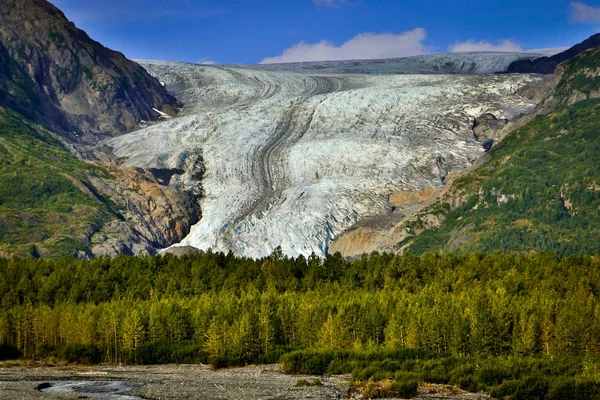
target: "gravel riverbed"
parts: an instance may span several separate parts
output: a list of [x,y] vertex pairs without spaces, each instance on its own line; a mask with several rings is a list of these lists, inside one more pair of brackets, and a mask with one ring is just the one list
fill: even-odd
[[[73,399],[88,398],[125,400],[150,399],[154,400],[179,399],[222,399],[229,400],[252,399],[335,399],[346,398],[350,376],[335,376],[327,377],[319,376],[287,375],[282,373],[278,365],[249,366],[242,368],[232,368],[214,371],[209,366],[199,365],[121,366],[69,366],[57,367],[11,364],[0,364],[0,399],[7,400],[54,399]],[[420,395],[415,399],[444,399],[471,400],[487,399],[487,396],[447,390],[434,386],[420,388]],[[63,393],[59,392],[43,392],[38,389],[52,385],[61,386],[68,388],[77,387],[77,391]],[[322,386],[296,387],[296,383],[302,379],[310,382],[317,379],[322,382]],[[129,387],[130,391],[116,391],[111,393],[111,387]],[[105,391],[103,393],[90,395],[85,386],[97,388],[93,392]]]

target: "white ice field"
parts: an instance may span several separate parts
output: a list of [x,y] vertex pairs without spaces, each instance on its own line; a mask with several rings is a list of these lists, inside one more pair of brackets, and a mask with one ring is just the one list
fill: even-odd
[[201,203],[203,217],[179,245],[190,245],[204,250],[231,251],[240,256],[257,257],[268,255],[279,245],[288,256],[326,254],[330,241],[363,217],[389,212],[388,197],[392,192],[442,186],[441,176],[450,171],[467,167],[484,152],[481,144],[475,139],[472,129],[473,119],[485,113],[509,120],[533,109],[533,101],[519,95],[519,89],[542,78],[534,75],[491,74],[503,70],[514,60],[533,55],[506,53],[466,53],[416,57],[412,59],[352,61],[283,65],[239,66],[216,66],[144,61],[143,66],[178,95],[186,105],[179,116],[107,141],[118,157],[123,157],[128,165],[146,168],[178,168],[187,172],[174,178],[182,185],[193,185],[194,170],[202,159],[206,170],[201,182],[204,193]]

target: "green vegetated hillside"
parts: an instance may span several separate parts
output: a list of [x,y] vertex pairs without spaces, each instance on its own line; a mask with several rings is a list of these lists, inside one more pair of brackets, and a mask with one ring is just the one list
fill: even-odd
[[[560,255],[581,253],[596,254],[600,252],[600,99],[595,98],[600,88],[600,50],[596,49],[583,54],[560,67],[564,72],[553,92],[541,107],[553,111],[538,116],[526,125],[510,134],[490,151],[487,163],[456,181],[448,193],[435,204],[407,223],[407,232],[415,233],[397,245],[417,254],[429,251],[493,252],[497,251],[552,251]],[[427,225],[423,220],[434,220],[443,222]]]
[[71,256],[78,251],[86,252],[89,232],[111,218],[116,218],[111,212],[109,202],[96,193],[92,185],[87,182],[90,176],[108,176],[105,170],[79,160],[66,149],[43,128],[34,124],[21,115],[14,111],[0,107],[0,254],[9,254],[58,257],[63,256]]

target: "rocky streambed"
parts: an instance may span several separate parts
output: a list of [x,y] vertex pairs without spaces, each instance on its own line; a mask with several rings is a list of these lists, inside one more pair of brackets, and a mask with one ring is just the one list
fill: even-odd
[[[252,399],[339,399],[348,398],[348,383],[350,376],[322,376],[284,375],[278,365],[249,366],[242,368],[232,368],[214,371],[209,366],[199,365],[121,366],[100,366],[86,367],[78,366],[56,367],[8,364],[0,364],[0,398],[4,400],[57,399],[76,399],[80,398],[122,400],[155,399],[220,399],[229,400]],[[488,399],[486,395],[467,393],[435,385],[420,387],[418,399]],[[299,380],[322,383],[314,386],[296,386]],[[361,398],[360,393],[355,393],[349,398]]]
[[[95,398],[117,400],[158,399],[326,399],[343,398],[346,388],[341,377],[292,376],[281,373],[277,366],[252,366],[241,368],[233,368],[214,371],[208,366],[200,365],[163,365],[159,366],[105,366],[83,367],[30,367],[14,366],[0,369],[0,398],[6,400]],[[295,387],[300,378],[309,382],[318,378],[323,385],[317,386]]]

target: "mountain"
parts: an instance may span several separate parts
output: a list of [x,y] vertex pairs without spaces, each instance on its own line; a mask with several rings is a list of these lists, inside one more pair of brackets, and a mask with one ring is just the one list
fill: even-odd
[[[561,255],[576,254],[599,254],[600,231],[600,47],[586,51],[577,57],[558,66],[554,78],[554,88],[521,127],[510,133],[481,160],[481,166],[455,177],[442,194],[433,204],[386,231],[371,234],[379,237],[379,249],[417,253],[441,251],[478,252],[538,252],[551,251]],[[363,229],[362,236],[370,234]]]
[[128,60],[120,53],[110,50],[90,38],[65,17],[61,11],[45,0],[1,0],[0,5],[0,78],[3,90],[0,100],[28,114],[37,116],[46,124],[73,141],[96,142],[96,136],[112,136],[134,129],[143,121],[157,120],[160,116],[154,109],[161,110],[170,115],[176,115],[178,106],[177,101],[160,83],[137,64]]
[[563,62],[573,58],[587,50],[600,46],[600,34],[596,34],[584,41],[562,52],[549,57],[542,57],[531,60],[529,59],[525,59],[517,60],[510,64],[506,70],[509,73],[529,73],[552,74],[554,73],[557,66]]
[[75,256],[85,258],[154,252],[182,239],[200,216],[198,200],[201,188],[196,186],[186,189],[172,179],[179,171],[145,170],[126,167],[102,148],[90,146],[102,138],[115,136],[160,117],[154,108],[175,116],[179,103],[160,83],[137,64],[95,42],[66,19],[62,13],[49,3],[39,0],[0,0],[0,156],[0,256],[27,255],[38,257]]
[[[322,255],[339,250],[353,256],[367,250],[448,249],[463,243],[465,249],[489,251],[475,238],[484,238],[482,218],[448,225],[449,231],[428,243],[427,227],[444,233],[443,222],[473,198],[471,190],[497,196],[498,207],[519,201],[522,192],[542,202],[518,207],[539,212],[518,222],[538,233],[536,241],[563,244],[532,249],[554,249],[562,253],[591,250],[593,243],[576,225],[590,222],[596,185],[592,167],[582,169],[577,157],[596,147],[585,125],[596,110],[579,103],[596,95],[596,61],[573,71],[561,63],[555,78],[538,74],[503,74],[515,61],[536,58],[533,54],[505,53],[436,54],[403,59],[250,66],[212,66],[150,61],[136,63],[94,41],[68,21],[58,9],[43,0],[0,0],[0,192],[0,255],[111,257],[120,254],[151,254],[173,245],[216,250],[254,258],[269,255],[279,246],[286,255]],[[507,172],[502,181],[521,186],[475,185],[462,194],[452,185],[479,165],[492,166],[503,148],[508,161],[522,159],[519,172]],[[558,213],[563,228],[547,233],[551,224],[542,213],[554,210],[538,192],[556,197],[556,189],[566,211]],[[535,133],[502,139],[516,128],[525,129],[534,122],[557,137],[534,145]],[[520,154],[523,149],[548,146],[559,143],[545,154],[559,154],[561,164],[551,165],[549,159],[535,159],[536,165],[527,164],[532,153]],[[577,147],[557,128],[562,109],[572,113]],[[527,167],[540,177],[551,173],[555,179],[547,192],[541,192],[542,177],[525,186]],[[515,237],[512,229],[494,231],[498,238]],[[436,199],[441,211],[419,211]],[[531,121],[536,114],[552,116],[555,120]],[[573,179],[560,175],[566,171],[577,172]],[[467,215],[460,214],[456,221],[467,221]],[[480,214],[487,207],[477,205]],[[508,222],[498,219],[495,226]]]

